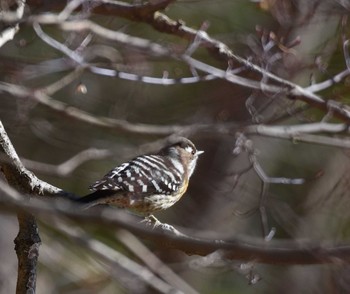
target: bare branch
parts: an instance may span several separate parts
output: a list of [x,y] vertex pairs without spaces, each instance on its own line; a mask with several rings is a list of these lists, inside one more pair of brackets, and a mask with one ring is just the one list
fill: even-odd
[[342,133],[349,134],[349,128],[347,124],[338,124],[322,122],[317,123],[303,124],[298,125],[282,126],[254,125],[246,127],[242,130],[246,134],[254,134],[258,135],[291,140],[294,142],[300,142],[316,144],[336,147],[345,148],[350,148],[350,140],[341,138],[329,137],[318,135],[314,135],[311,133],[326,133],[331,134]]
[[[278,86],[252,80],[235,75],[230,72],[224,71],[195,59],[185,54],[178,56],[165,47],[145,39],[130,36],[122,33],[109,30],[98,25],[88,20],[76,21],[64,22],[60,24],[62,29],[70,31],[84,31],[88,30],[93,33],[100,36],[138,49],[144,51],[151,53],[156,56],[168,56],[176,59],[180,58],[187,63],[193,68],[200,70],[212,76],[223,79],[229,82],[253,89],[263,90],[265,92],[284,95],[292,99],[296,99],[304,102],[311,106],[315,107],[324,111],[328,111],[328,105],[326,101],[309,90],[291,82],[278,77],[252,63],[233,54],[226,45],[210,38],[205,32],[201,31],[199,35],[197,30],[194,38],[200,36],[201,44],[205,44],[209,42],[212,45],[219,46],[220,52],[224,51],[229,58],[233,58],[247,68],[262,74],[265,80],[269,79],[271,81],[278,83]],[[345,121],[350,122],[350,110],[342,104],[338,104],[338,107],[334,109],[335,116]],[[80,62],[80,57],[75,55],[75,51],[71,53],[73,60]],[[63,52],[69,56],[69,51],[61,49]],[[59,45],[54,47],[58,49]]]
[[56,215],[60,215],[84,224],[90,223],[95,224],[100,224],[113,229],[120,228],[127,230],[142,238],[146,238],[161,248],[168,247],[180,250],[190,255],[195,254],[205,256],[217,250],[222,250],[223,254],[223,258],[246,261],[255,261],[259,263],[274,264],[309,264],[332,263],[340,260],[346,263],[350,262],[350,245],[345,243],[335,245],[325,242],[315,244],[310,241],[276,241],[267,243],[260,240],[251,240],[231,239],[228,241],[218,239],[212,240],[190,237],[184,234],[178,235],[171,234],[167,231],[160,232],[157,230],[148,229],[135,221],[133,217],[125,212],[107,207],[98,212],[86,211],[79,210],[76,205],[62,201],[53,200],[49,202],[34,197],[30,202],[11,200],[22,197],[18,192],[6,185],[0,185],[0,189],[3,193],[4,197],[0,198],[0,210],[5,211],[12,211],[25,210],[35,214],[37,217],[42,216],[46,218]]
[[17,236],[14,241],[15,245],[15,250],[17,255],[18,263],[18,273],[17,280],[16,293],[35,293],[36,283],[37,264],[39,253],[39,247],[41,243],[40,237],[38,233],[38,228],[34,216],[26,212],[22,211],[17,213],[17,217],[19,225],[19,231]]
[[161,277],[171,285],[178,289],[180,289],[185,293],[190,294],[199,293],[190,286],[190,285],[175,273],[144,245],[132,234],[125,230],[119,230],[116,234],[117,238],[139,258],[154,272]]
[[112,155],[111,151],[102,149],[89,148],[80,152],[71,158],[64,162],[58,165],[49,164],[30,160],[22,158],[22,161],[26,167],[32,170],[38,171],[42,173],[64,177],[68,176],[77,168],[84,163],[91,160],[103,159]]
[[[59,42],[45,33],[37,22],[33,22],[33,27],[38,36],[46,43],[52,47],[58,50],[67,56],[78,65],[89,70],[93,73],[106,76],[115,77],[122,79],[134,81],[140,81],[145,83],[162,85],[187,84],[195,83],[217,79],[215,75],[210,74],[202,76],[184,77],[177,79],[164,77],[160,78],[155,77],[141,76],[132,73],[122,72],[115,69],[106,68],[90,65],[79,52],[70,49],[65,45]],[[143,51],[143,53],[147,52],[157,56],[166,56],[171,55],[171,52],[166,48],[142,38],[132,37],[129,35],[119,32],[112,31],[104,28],[88,20],[72,22],[65,22],[60,25],[69,30],[89,30],[93,33],[102,37],[106,37],[113,41],[117,41],[125,45],[131,46]],[[78,73],[82,70],[78,68]]]
[[8,182],[14,187],[20,191],[30,194],[43,195],[60,195],[64,194],[62,190],[47,183],[39,179],[32,173],[25,168],[21,162],[12,144],[9,139],[1,121],[0,122],[0,153],[4,153],[4,159],[1,163],[2,170]]
[[[140,265],[119,252],[115,250],[103,243],[93,238],[86,233],[85,233],[80,229],[66,226],[61,222],[56,224],[56,229],[57,229],[66,235],[72,240],[78,243],[82,247],[87,249],[97,256],[110,266],[111,269],[118,267],[122,267],[126,271],[130,272],[135,277],[142,281],[161,293],[168,293],[172,292],[180,294],[181,293],[185,293],[177,290],[159,278],[154,274],[147,268]],[[113,276],[113,271],[110,271],[112,274]]]
[[[17,293],[35,293],[36,281],[36,272],[40,240],[37,225],[35,219],[32,214],[22,211],[17,213],[17,216],[19,224],[19,231],[17,236],[15,239],[15,248],[18,260]],[[11,185],[23,193],[29,194],[33,194],[35,190],[44,192],[50,191],[50,193],[54,192],[54,187],[37,179],[33,174],[26,170],[20,161],[14,148],[10,141],[0,120],[0,154],[3,154],[7,162],[0,162],[1,169],[7,180]],[[5,182],[1,181],[0,185],[9,187]],[[21,199],[22,202],[29,199]]]
[[186,130],[186,128],[178,125],[166,126],[160,126],[144,124],[136,124],[130,123],[124,120],[113,119],[105,117],[97,117],[77,108],[68,105],[62,102],[55,100],[40,90],[34,91],[22,86],[0,82],[0,91],[5,91],[12,95],[19,97],[30,97],[36,101],[44,105],[55,112],[62,114],[68,117],[73,118],[88,124],[97,126],[114,129],[121,132],[125,132],[143,135],[168,135],[174,133],[179,133]]

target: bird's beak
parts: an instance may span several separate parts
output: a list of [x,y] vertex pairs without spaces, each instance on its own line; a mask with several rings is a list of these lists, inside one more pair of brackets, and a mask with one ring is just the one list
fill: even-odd
[[197,151],[196,154],[199,155],[205,152],[203,151]]

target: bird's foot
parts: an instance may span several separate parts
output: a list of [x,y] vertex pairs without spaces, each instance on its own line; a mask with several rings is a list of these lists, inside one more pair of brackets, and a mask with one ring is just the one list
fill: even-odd
[[152,229],[159,228],[160,228],[163,230],[174,232],[177,231],[173,226],[168,224],[162,223],[153,215],[148,215],[150,216],[146,216],[141,222],[142,222],[146,223],[147,226],[153,226]]
[[158,227],[162,225],[162,223],[153,215],[148,215],[150,216],[146,216],[141,222],[146,224],[148,226],[153,226],[153,229]]

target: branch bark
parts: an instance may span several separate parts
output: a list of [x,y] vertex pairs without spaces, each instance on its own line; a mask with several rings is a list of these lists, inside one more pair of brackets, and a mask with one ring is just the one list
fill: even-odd
[[39,247],[41,242],[36,221],[33,215],[29,213],[23,211],[17,213],[17,217],[19,224],[19,231],[17,236],[15,239],[15,250],[17,255],[18,261],[18,271],[16,291],[17,294],[24,293],[35,293],[36,287],[37,265],[39,253]]
[[187,235],[181,233],[177,234],[173,231],[163,230],[155,230],[149,229],[135,220],[131,215],[119,210],[107,207],[99,211],[82,211],[77,206],[70,203],[55,200],[48,202],[38,198],[33,199],[29,202],[17,201],[22,196],[10,187],[4,187],[4,185],[0,185],[0,191],[3,191],[5,195],[9,195],[8,199],[0,199],[0,210],[7,211],[28,211],[46,219],[55,216],[63,216],[76,222],[82,225],[89,224],[100,225],[104,227],[109,227],[114,230],[117,228],[128,230],[139,237],[150,240],[154,245],[162,249],[167,248],[177,249],[184,252],[189,255],[197,255],[206,256],[214,252],[219,251],[222,258],[231,260],[250,261],[268,264],[278,264],[301,265],[311,264],[334,263],[341,262],[346,263],[350,263],[350,245],[346,243],[334,245],[328,242],[312,242],[311,240],[295,241],[283,240],[266,242],[260,239],[256,239],[244,240],[240,238],[228,240],[216,239],[208,239],[198,238]]
[[[346,263],[350,262],[350,245],[345,243],[338,245],[314,243],[310,241],[279,241],[266,242],[259,240],[253,240],[247,241],[239,239],[229,240],[211,240],[192,237],[181,233],[148,229],[138,223],[129,215],[115,209],[107,208],[102,210],[98,213],[89,211],[80,211],[75,204],[68,202],[64,202],[59,198],[50,202],[44,201],[39,197],[33,198],[29,201],[23,201],[23,194],[31,193],[34,189],[33,182],[45,192],[57,191],[56,195],[73,195],[40,180],[24,168],[15,152],[11,143],[0,121],[0,151],[4,152],[13,161],[12,165],[1,163],[4,168],[11,168],[3,173],[9,179],[9,183],[18,189],[14,189],[4,183],[0,185],[0,190],[5,197],[0,198],[0,210],[18,212],[20,224],[21,234],[16,238],[16,242],[25,243],[25,248],[18,248],[24,250],[23,259],[23,263],[28,265],[32,270],[37,258],[37,251],[39,243],[34,217],[27,214],[30,213],[47,218],[55,215],[67,217],[83,224],[90,223],[116,228],[125,229],[140,237],[148,239],[161,248],[171,248],[180,250],[190,255],[195,254],[205,256],[219,250],[224,258],[245,261],[254,261],[269,264],[309,264],[332,263],[340,260]],[[33,281],[29,278],[34,278],[33,271],[23,271],[27,274],[23,281],[27,281],[29,285],[33,285]],[[31,237],[31,242],[22,236]]]
[[[15,248],[18,260],[18,273],[16,293],[35,293],[36,279],[37,264],[39,252],[39,247],[41,242],[35,218],[32,214],[22,210],[17,212],[17,216],[19,224],[19,231],[15,241]],[[1,158],[0,167],[8,183],[23,195],[27,195],[26,199],[24,198],[19,201],[28,201],[31,195],[61,195],[64,191],[40,180],[32,173],[25,168],[21,162],[0,120],[0,150]]]

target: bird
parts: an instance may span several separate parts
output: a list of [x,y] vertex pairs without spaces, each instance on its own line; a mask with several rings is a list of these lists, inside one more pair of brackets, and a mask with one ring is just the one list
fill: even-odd
[[95,182],[89,188],[93,192],[77,200],[84,205],[84,209],[101,204],[106,204],[124,208],[138,215],[158,221],[153,215],[154,212],[167,209],[176,203],[185,193],[188,187],[189,180],[195,169],[199,155],[205,152],[197,150],[195,146],[189,139],[182,137],[170,138],[167,145],[157,153],[141,155],[112,169],[101,179]]

